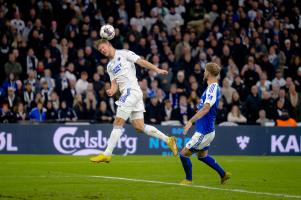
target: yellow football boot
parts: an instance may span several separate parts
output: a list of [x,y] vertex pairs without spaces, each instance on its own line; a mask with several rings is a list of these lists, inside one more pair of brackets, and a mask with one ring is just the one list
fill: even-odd
[[176,138],[174,137],[168,137],[168,139],[167,144],[172,152],[173,152],[174,156],[177,156],[178,154],[178,148],[176,142]]
[[108,156],[101,153],[101,154],[98,155],[90,158],[90,161],[93,162],[99,163],[100,162],[104,162],[109,163],[111,161],[112,157],[113,156]]
[[181,181],[180,184],[183,185],[191,185],[192,183],[192,181],[185,179]]
[[228,172],[225,172],[225,174],[221,179],[221,184],[225,184],[227,180],[231,178],[232,174]]

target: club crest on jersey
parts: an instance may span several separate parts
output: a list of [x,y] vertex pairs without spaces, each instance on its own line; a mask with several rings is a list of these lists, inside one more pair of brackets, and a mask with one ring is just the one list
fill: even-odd
[[112,71],[115,76],[121,69],[121,63],[120,63],[114,67]]

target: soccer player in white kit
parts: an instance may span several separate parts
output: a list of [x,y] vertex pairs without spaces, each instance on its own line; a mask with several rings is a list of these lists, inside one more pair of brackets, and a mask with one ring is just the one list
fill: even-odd
[[118,106],[115,119],[113,123],[113,129],[110,136],[106,150],[97,156],[90,158],[91,162],[110,162],[112,158],[112,153],[123,132],[123,127],[127,119],[129,118],[132,124],[137,131],[142,132],[150,136],[158,138],[166,142],[173,154],[177,156],[178,151],[175,137],[169,137],[153,126],[144,124],[144,113],[145,111],[143,99],[143,94],[137,80],[136,74],[135,63],[147,69],[156,71],[159,74],[168,74],[168,71],[160,69],[151,63],[141,58],[133,52],[125,49],[121,50],[115,49],[110,42],[104,39],[100,39],[97,44],[97,47],[100,52],[110,60],[107,66],[107,71],[110,77],[111,87],[106,92],[108,96],[113,96],[119,88],[121,95],[119,99],[116,103]]

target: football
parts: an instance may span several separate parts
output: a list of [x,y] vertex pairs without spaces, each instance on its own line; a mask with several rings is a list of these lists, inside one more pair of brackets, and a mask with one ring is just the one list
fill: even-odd
[[110,40],[114,38],[115,34],[115,31],[113,26],[108,24],[104,25],[103,25],[100,30],[100,37],[104,39]]

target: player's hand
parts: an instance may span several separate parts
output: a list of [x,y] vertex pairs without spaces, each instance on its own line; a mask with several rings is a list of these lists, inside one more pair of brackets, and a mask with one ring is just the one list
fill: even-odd
[[112,96],[113,96],[115,92],[111,89],[107,89],[109,90],[106,90],[107,95],[111,97]]
[[183,133],[185,136],[190,128],[191,128],[192,124],[190,121],[188,121],[185,126],[183,132]]
[[159,74],[166,75],[168,74],[168,71],[166,70],[158,69],[157,73]]

